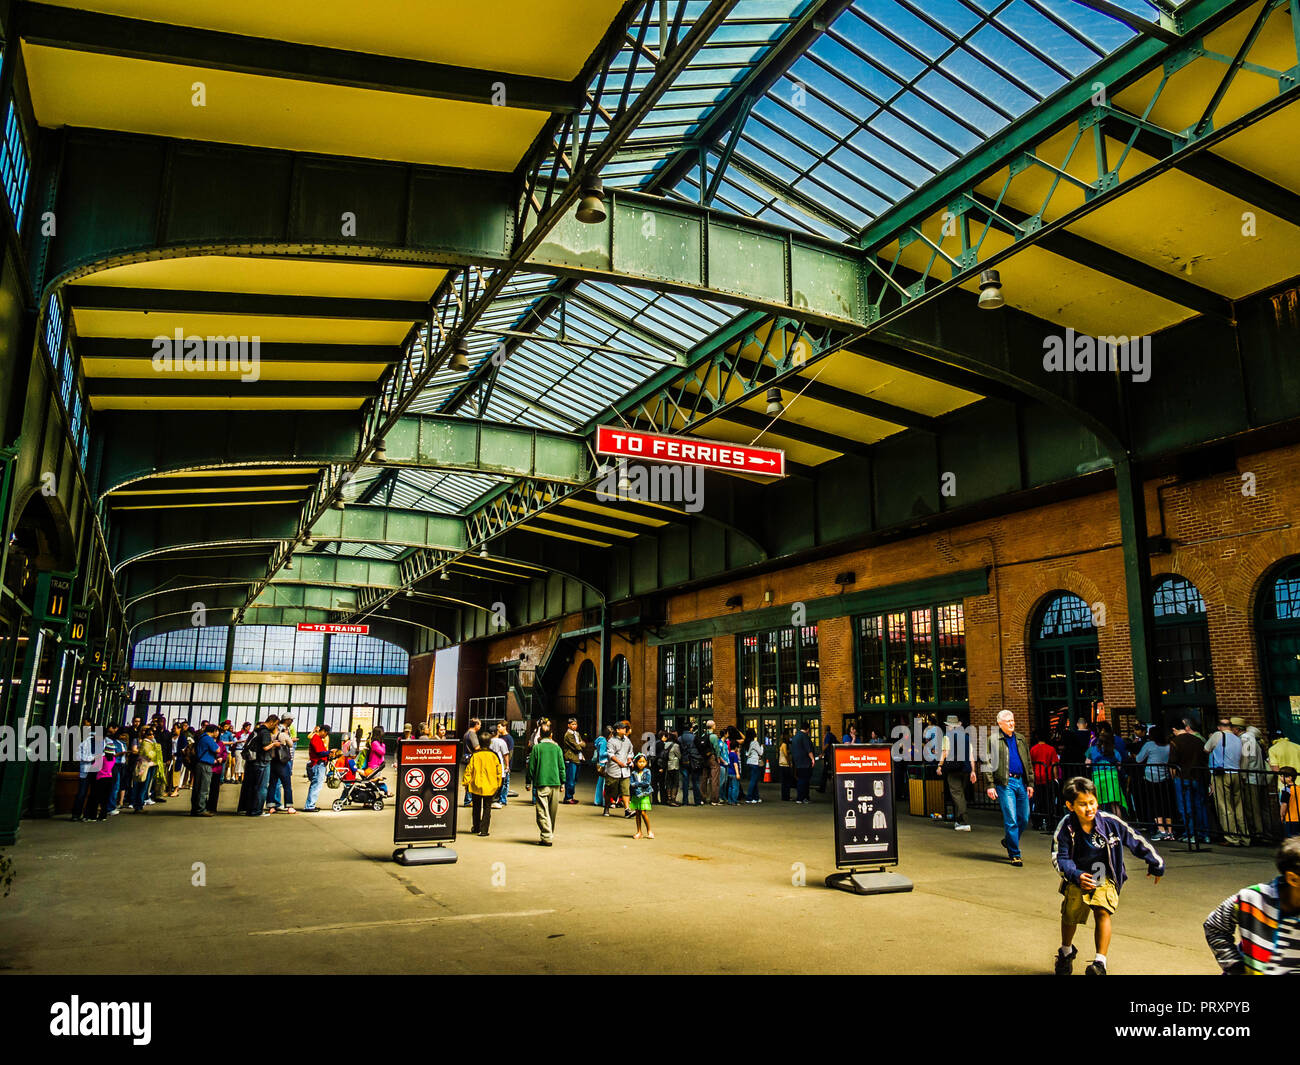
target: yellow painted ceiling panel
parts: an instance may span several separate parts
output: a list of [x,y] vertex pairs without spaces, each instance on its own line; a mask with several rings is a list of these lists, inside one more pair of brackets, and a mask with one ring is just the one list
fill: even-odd
[[[998,265],[1007,304],[1053,323],[1093,335],[1146,335],[1188,318],[1192,313],[1183,307],[1030,244]],[[983,254],[992,255],[1010,246],[1010,236],[999,231],[991,231],[984,240]],[[903,250],[903,263],[919,268],[923,252],[915,244]],[[973,276],[960,287],[978,294],[978,278]],[[1139,236],[1146,232],[1144,225],[1138,227]]]
[[638,512],[634,513],[603,506],[580,499],[573,499],[562,502],[561,507],[581,510],[597,516],[606,516],[645,525],[649,528],[655,528],[662,527],[667,522],[655,520]]
[[[1031,245],[999,264],[1006,304],[1061,326],[1091,335],[1147,335],[1192,317],[1194,312],[1164,299]],[[973,280],[963,288],[978,292],[977,281]]]
[[[1227,70],[1225,63],[1203,58],[1182,67],[1170,77],[1147,116],[1150,121],[1168,130],[1183,131],[1195,125],[1200,119]],[[1220,128],[1246,112],[1274,98],[1278,90],[1276,79],[1243,68],[1235,77],[1214,116],[1216,128]],[[1297,58],[1287,6],[1281,5],[1275,10],[1248,55],[1249,62],[1285,71],[1295,66]],[[1206,50],[1228,56],[1234,56],[1258,14],[1261,5],[1254,4],[1205,39]],[[1114,101],[1120,108],[1144,115],[1163,73],[1156,71],[1115,96]]]
[[97,396],[91,395],[90,403],[93,410],[355,410],[360,408],[362,401],[359,397],[247,397]]
[[[216,142],[508,172],[516,165],[548,117],[542,112],[384,93],[34,46],[23,43],[33,103],[39,125],[50,127],[77,126]],[[194,83],[205,85],[205,106],[194,106]]]
[[312,488],[312,482],[306,482],[299,484],[261,484],[242,486],[224,486],[208,488],[191,487],[181,488],[164,486],[135,489],[117,489],[110,493],[111,497],[128,496],[206,494],[223,494],[233,492],[258,491],[294,492]]
[[306,259],[208,255],[146,261],[107,269],[77,281],[81,285],[123,288],[355,298],[379,298],[413,300],[429,300],[447,272],[440,269]]
[[185,478],[206,476],[213,477],[226,477],[237,475],[242,477],[255,476],[276,476],[300,474],[318,474],[321,467],[287,467],[275,466],[257,467],[227,467],[159,473],[152,475],[156,478]]
[[[258,365],[258,380],[271,381],[375,381],[383,367],[379,365],[351,363],[274,362],[260,361]],[[183,370],[167,372],[155,370],[150,360],[85,357],[82,361],[84,373],[89,378],[143,379],[212,380],[221,379],[240,380],[243,374],[239,369],[190,371]]]
[[589,538],[562,532],[548,528],[543,528],[529,524],[521,524],[513,527],[519,530],[554,538],[577,542],[585,543],[593,546],[602,547],[608,546],[609,541]]
[[816,465],[834,458],[839,457],[839,453],[804,443],[790,440],[779,435],[780,421],[776,422],[771,429],[759,436],[758,431],[726,421],[720,417],[707,422],[696,435],[722,441],[783,449],[789,460],[806,465]]
[[[1070,226],[1072,232],[1233,299],[1241,298],[1294,276],[1300,263],[1300,229],[1261,211],[1254,205],[1223,192],[1178,171],[1170,171],[1134,189]],[[1243,235],[1243,214],[1255,212],[1255,233]]]
[[[852,412],[799,394],[803,379],[783,382],[782,390],[785,409],[770,431],[779,433],[782,423],[792,423],[841,436],[847,441],[872,443],[903,430],[899,424]],[[746,408],[757,414],[764,415],[765,395],[760,392],[752,402],[745,404]],[[820,364],[808,370],[806,377],[810,378],[820,368]]]
[[573,526],[577,529],[585,529],[598,532],[604,537],[616,539],[633,539],[637,534],[620,529],[615,529],[600,523],[598,518],[588,521],[562,513],[558,507],[547,512],[547,516],[556,521]]
[[455,3],[450,0],[366,0],[363,12],[353,0],[74,0],[48,0],[53,4],[172,24],[432,62],[570,80],[577,75],[622,6],[624,0],[476,0],[472,3]]
[[812,367],[806,375],[821,371],[818,380],[831,385],[933,417],[938,416],[976,401],[983,397],[969,391],[929,379],[922,376],[872,359],[849,350],[842,350]]
[[76,308],[73,315],[79,337],[112,337],[132,339],[152,339],[158,336],[172,337],[178,327],[187,335],[256,337],[262,342],[281,342],[400,345],[410,328],[410,323],[341,319],[277,317],[209,313],[120,311]]
[[[1300,143],[1300,106],[1293,104],[1252,125],[1216,145],[1213,153],[1293,192],[1300,192],[1300,178],[1295,163],[1296,150]],[[1284,146],[1291,146],[1291,151],[1281,150]]]
[[115,505],[114,510],[165,510],[194,508],[258,506],[301,503],[301,499],[270,499],[250,501],[206,501],[199,503],[170,503],[123,505]]

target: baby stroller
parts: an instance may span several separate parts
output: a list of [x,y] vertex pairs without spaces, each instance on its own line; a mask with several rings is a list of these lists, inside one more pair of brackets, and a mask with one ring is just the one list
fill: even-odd
[[372,769],[359,771],[354,760],[350,758],[343,764],[335,767],[343,789],[341,794],[332,804],[332,809],[337,812],[353,805],[366,806],[375,811],[381,811],[384,807],[384,799],[390,795],[386,785],[379,777],[386,763],[382,761]]

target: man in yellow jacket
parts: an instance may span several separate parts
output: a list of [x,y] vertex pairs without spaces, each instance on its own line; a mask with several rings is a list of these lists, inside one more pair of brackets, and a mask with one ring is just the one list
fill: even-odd
[[486,746],[481,746],[471,754],[465,770],[465,785],[470,794],[472,803],[472,833],[482,836],[488,836],[493,802],[500,792],[503,778],[502,763],[497,753]]

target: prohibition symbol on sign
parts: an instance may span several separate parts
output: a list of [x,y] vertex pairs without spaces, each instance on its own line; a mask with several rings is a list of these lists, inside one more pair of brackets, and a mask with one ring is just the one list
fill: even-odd
[[450,774],[448,770],[444,768],[437,768],[432,771],[431,776],[431,782],[434,787],[439,789],[448,787],[450,784]]
[[417,790],[421,788],[424,782],[424,776],[423,771],[417,768],[411,768],[406,773],[404,777],[404,781],[407,787],[412,790]]
[[430,812],[436,816],[442,816],[449,810],[449,802],[445,795],[435,795],[430,801],[429,806]]
[[421,798],[417,795],[410,795],[403,802],[403,811],[409,817],[417,817],[421,812],[423,805]]

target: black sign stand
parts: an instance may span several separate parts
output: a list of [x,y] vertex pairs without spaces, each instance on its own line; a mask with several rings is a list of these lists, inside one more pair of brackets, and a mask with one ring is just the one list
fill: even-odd
[[[911,880],[886,868],[899,862],[894,800],[892,751],[888,744],[845,744],[834,746],[834,762],[826,768],[832,776],[835,858],[838,871],[825,877],[826,886],[862,895],[910,892],[914,886]],[[879,864],[875,870],[859,869],[860,865],[874,865]]]
[[393,861],[401,865],[452,864],[458,860],[457,852],[446,844],[454,841],[456,833],[459,743],[454,740],[410,739],[400,741],[398,753],[397,801],[395,805],[394,842],[398,845],[392,856]]

